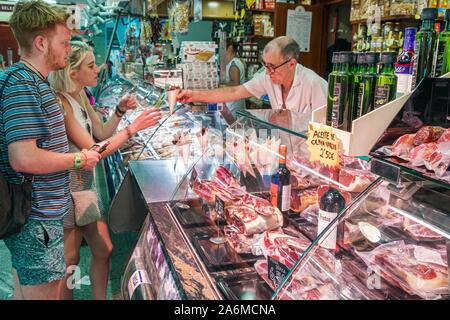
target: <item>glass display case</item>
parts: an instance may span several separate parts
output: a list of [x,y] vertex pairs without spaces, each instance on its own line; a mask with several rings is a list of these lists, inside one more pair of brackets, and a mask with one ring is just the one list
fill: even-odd
[[[176,152],[178,150],[175,142],[177,133],[190,133],[192,140],[190,151],[193,157],[197,157],[201,155],[202,151],[201,146],[195,138],[201,130],[205,131],[207,127],[211,138],[218,137],[222,134],[220,124],[216,125],[213,114],[209,113],[200,114],[192,112],[190,104],[177,104],[172,114],[170,113],[165,90],[154,86],[152,84],[142,81],[132,84],[128,82],[122,81],[121,82],[110,86],[100,95],[99,103],[108,103],[108,105],[117,105],[118,101],[126,94],[133,95],[137,101],[137,105],[136,109],[128,111],[124,116],[124,120],[118,125],[118,131],[131,123],[145,110],[149,108],[158,108],[161,113],[161,117],[160,124],[140,131],[136,136],[130,139],[119,149],[125,164],[130,160],[161,159],[174,158],[178,156]],[[108,113],[112,114],[115,110],[111,107]]]
[[[304,135],[270,123],[253,116],[240,114],[238,120],[224,132],[222,141],[209,145],[206,153],[194,163],[178,185],[169,204],[173,220],[184,233],[187,242],[213,279],[217,288],[224,299],[270,299],[287,274],[316,239],[324,225],[318,218],[320,196],[328,191],[330,183],[335,185],[344,200],[344,208],[358,200],[362,191],[381,180],[369,171],[369,164],[363,159],[344,157],[340,176],[336,179],[332,171],[316,162],[310,163]],[[274,187],[281,178],[278,172],[281,157],[290,173],[290,189],[284,198],[288,197],[289,207],[285,209],[275,197]],[[280,145],[287,146],[287,154],[285,158],[279,153]],[[339,247],[335,243],[333,250],[339,252]]]
[[[359,201],[354,202],[319,235],[297,263],[274,295],[274,299],[340,299],[344,300],[367,299],[373,300],[384,299],[449,299],[450,295],[448,278],[450,222],[449,210],[450,206],[450,186],[445,187],[402,171],[400,181],[402,189],[385,181],[379,181],[360,195]],[[343,240],[339,253],[332,253],[320,246],[334,230]]]
[[[155,230],[157,237],[182,299],[292,299],[296,300],[311,299],[449,299],[448,271],[450,186],[443,181],[437,182],[417,172],[411,172],[386,160],[348,157],[343,155],[340,170],[331,170],[317,162],[311,162],[305,135],[309,118],[283,111],[263,110],[251,114],[239,113],[237,121],[223,132],[219,139],[209,140],[200,157],[192,159],[185,174],[180,176],[170,199],[150,204],[147,219]],[[290,189],[285,189],[286,174],[278,169],[284,166],[288,169]],[[286,146],[286,157],[281,151],[280,145]],[[151,261],[144,257],[142,261],[143,267]]]

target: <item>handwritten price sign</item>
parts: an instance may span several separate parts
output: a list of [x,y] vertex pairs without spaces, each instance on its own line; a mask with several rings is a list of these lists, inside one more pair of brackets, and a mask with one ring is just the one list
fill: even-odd
[[308,149],[311,153],[310,162],[319,161],[322,165],[327,166],[330,168],[340,168],[339,163],[343,161],[339,157],[341,141],[340,140],[333,131],[331,127],[320,125],[320,127],[315,127],[310,124],[309,126],[310,130],[307,134],[308,138],[307,141]]

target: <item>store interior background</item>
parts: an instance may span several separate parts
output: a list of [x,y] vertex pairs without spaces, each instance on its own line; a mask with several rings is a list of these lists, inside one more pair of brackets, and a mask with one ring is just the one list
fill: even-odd
[[[338,51],[351,50],[353,36],[357,30],[359,22],[350,22],[351,0],[312,0],[313,4],[306,9],[313,12],[310,52],[300,54],[299,61],[302,65],[312,69],[327,80],[327,72],[331,67],[331,51]],[[203,16],[200,22],[189,22],[189,33],[177,35],[179,44],[183,41],[212,41],[213,27],[214,21],[231,26],[234,22],[234,0],[202,0],[202,10]],[[114,250],[111,258],[111,268],[107,294],[107,299],[121,299],[120,292],[121,274],[136,240],[137,232],[133,232],[122,234],[115,234],[111,231],[111,238],[114,246]],[[105,62],[108,47],[112,39],[113,43],[110,60],[114,61],[125,44],[125,35],[129,25],[134,23],[139,26],[138,19],[131,17],[123,17],[119,22],[116,34],[113,38],[114,20],[103,26],[102,33],[94,37],[93,41],[95,46],[94,52],[98,65]],[[8,300],[13,298],[13,284],[11,272],[11,264],[9,251],[0,239],[0,300]],[[13,62],[17,62],[19,58],[17,44],[7,23],[11,12],[0,11],[0,52],[6,60],[8,47],[13,50]],[[82,246],[80,267],[82,280],[80,284],[80,289],[74,291],[74,299],[91,299],[91,291],[88,279],[88,273],[90,261],[90,252],[88,246]],[[298,4],[277,1],[277,6],[272,14],[275,31],[274,36],[285,35],[287,10],[295,8]],[[108,183],[105,178],[104,165],[97,166],[98,174],[97,186],[105,208],[108,208],[114,196],[108,190]],[[160,18],[167,19],[167,1],[162,1],[156,10]],[[418,26],[421,20],[410,19],[401,22],[403,27],[411,25]],[[258,43],[259,51],[272,38],[254,38]],[[86,3],[86,0],[56,0],[60,4]],[[0,1],[0,4],[14,5],[15,1]]]
[[[318,0],[313,7],[314,13],[311,40],[311,53],[300,54],[300,62],[316,71],[321,76],[325,76],[326,49],[333,44],[334,23],[336,11],[338,11],[338,21],[336,38],[344,38],[351,43],[351,26],[349,22],[350,10],[350,0],[334,0],[330,1]],[[228,0],[222,1],[202,0],[202,21],[193,22],[191,17],[188,34],[178,34],[178,41],[212,41],[213,21],[229,25],[229,29],[234,21],[234,0]],[[116,234],[110,232],[114,247],[111,264],[110,278],[107,294],[107,299],[120,299],[120,283],[122,270],[137,237],[137,233]],[[11,265],[9,252],[2,241],[0,241],[0,300],[12,299],[14,287],[11,272]],[[7,23],[11,12],[0,12],[0,53],[7,58],[7,48],[13,48],[13,62],[19,61],[17,44]],[[91,299],[91,292],[88,277],[88,273],[90,261],[90,252],[88,246],[82,246],[80,267],[82,279],[80,283],[80,289],[74,291],[74,299]],[[98,64],[104,63],[114,26],[114,21],[105,24],[101,34],[94,37],[93,41],[95,46],[94,52]],[[123,17],[119,23],[112,47],[111,60],[120,54],[120,48],[124,46],[125,34],[130,22],[139,26],[138,19]],[[97,184],[105,208],[108,208],[112,199],[107,190],[107,182],[100,179]],[[157,11],[161,18],[167,18],[167,3],[164,1],[159,4]],[[276,36],[285,34],[286,26],[285,20],[275,27]],[[286,4],[280,15],[286,17],[287,8],[294,8],[298,4]],[[270,39],[256,39],[260,50]],[[66,0],[58,0],[58,4],[74,4],[74,1]],[[0,1],[0,4],[14,4],[16,1]],[[76,3],[85,3],[85,0],[77,0]],[[105,167],[99,166],[98,171],[103,171]],[[317,14],[320,19],[315,18]],[[99,173],[100,177],[105,175]]]

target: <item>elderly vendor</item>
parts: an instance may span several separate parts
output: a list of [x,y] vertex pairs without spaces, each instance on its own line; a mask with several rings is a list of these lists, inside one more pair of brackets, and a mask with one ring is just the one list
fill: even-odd
[[327,103],[327,91],[328,87],[327,82],[313,71],[299,64],[296,60],[300,53],[299,46],[293,39],[286,36],[282,36],[274,39],[265,46],[263,53],[263,63],[267,71],[256,76],[251,80],[241,85],[210,90],[201,91],[183,90],[177,95],[177,100],[182,103],[193,102],[201,102],[218,103],[234,101],[254,96],[259,98],[267,94],[271,105],[273,109],[286,109],[298,112],[311,114],[311,112]]

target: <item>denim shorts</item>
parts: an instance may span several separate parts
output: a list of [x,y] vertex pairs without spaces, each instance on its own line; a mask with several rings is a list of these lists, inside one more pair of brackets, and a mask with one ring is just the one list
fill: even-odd
[[51,282],[65,278],[65,262],[63,236],[63,220],[57,220],[55,221],[28,219],[21,233],[16,234],[3,240],[11,253],[12,261],[12,265],[17,271],[19,281],[21,285],[36,285]]

